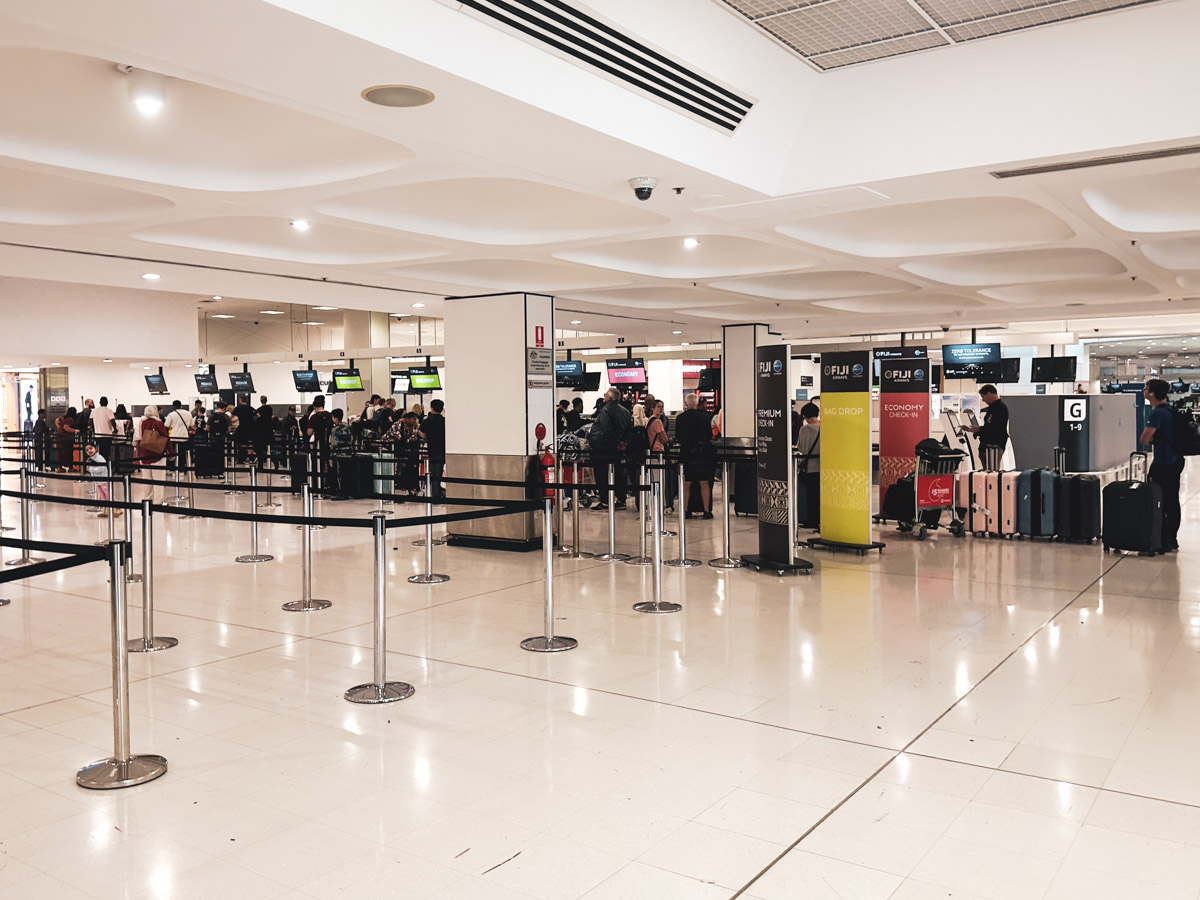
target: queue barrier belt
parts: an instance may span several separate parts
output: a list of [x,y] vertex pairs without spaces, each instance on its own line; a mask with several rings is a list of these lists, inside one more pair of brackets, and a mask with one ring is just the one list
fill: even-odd
[[31,564],[13,569],[5,568],[0,571],[0,584],[26,579],[104,560],[109,554],[107,547],[88,546],[4,538],[0,538],[0,548],[10,548],[60,554],[65,554],[60,558]]

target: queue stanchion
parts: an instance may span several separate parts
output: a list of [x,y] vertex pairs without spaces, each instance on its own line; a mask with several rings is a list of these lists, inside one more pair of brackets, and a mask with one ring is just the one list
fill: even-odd
[[606,553],[594,556],[597,561],[621,561],[629,559],[629,554],[616,553],[615,542],[615,492],[613,483],[614,477],[614,466],[610,462],[608,469],[607,511],[608,515],[608,548]]
[[[28,496],[22,496],[20,504],[20,536],[22,541],[27,541],[31,539],[30,506]],[[5,565],[11,567],[27,565],[43,562],[44,558],[30,557],[28,549],[22,548],[22,554],[19,558],[7,561]],[[29,476],[27,471],[22,471],[20,477],[20,488],[22,494],[28,495]]]
[[639,508],[639,551],[638,556],[625,559],[625,563],[637,566],[646,566],[651,565],[653,561],[651,557],[647,555],[647,508],[651,495],[641,490],[645,485],[647,471],[645,461],[638,468],[638,489],[637,500]]
[[[14,530],[13,526],[5,526],[3,523],[3,516],[2,512],[3,506],[3,498],[0,498],[0,533]],[[19,484],[24,491],[24,486],[27,482],[29,469],[23,468],[19,472],[20,478]]]
[[[312,458],[310,450],[304,450],[305,468],[305,485],[313,485],[312,472]],[[303,525],[296,526],[297,531],[307,528],[311,530],[323,530],[327,527],[323,524],[314,524],[309,526]],[[310,504],[315,510],[315,500],[310,500]]]
[[[36,474],[41,474],[41,468],[37,465],[35,448],[31,444],[30,449],[30,468],[34,470]],[[47,487],[45,483],[35,479],[31,484],[31,490],[43,490]],[[46,456],[43,443],[43,457]]]
[[553,561],[554,557],[553,540],[553,498],[548,497],[544,499],[543,518],[543,553],[545,569],[544,612],[544,635],[526,638],[520,644],[522,649],[534,652],[559,652],[573,649],[578,646],[578,641],[570,637],[554,635],[553,580]]
[[412,685],[402,682],[387,682],[386,674],[386,513],[374,512],[373,530],[374,544],[374,637],[373,682],[352,687],[343,695],[347,701],[363,704],[378,704],[399,701],[412,696],[415,691]]
[[[95,542],[95,546],[107,546],[111,544],[115,541],[115,509],[111,504],[107,508],[108,532],[108,538]],[[108,498],[111,503],[113,494],[112,487],[112,466],[111,461],[106,461],[106,465],[108,493]]]
[[632,606],[635,611],[651,614],[666,614],[678,612],[682,609],[682,604],[662,601],[662,570],[663,542],[662,527],[664,503],[661,480],[651,480],[653,542],[652,540],[652,600],[639,602]]
[[[432,482],[431,469],[427,461],[426,472],[426,495],[432,498]],[[448,543],[448,537],[436,537],[432,539],[434,545],[444,545]],[[426,547],[426,538],[421,538],[411,542],[413,547]],[[427,505],[428,514],[432,515],[432,504]]]
[[565,519],[564,504],[565,492],[561,486],[563,482],[564,470],[560,454],[555,454],[555,484],[560,485],[555,491],[556,515],[556,524],[554,552],[560,554],[569,552],[565,539]]
[[[665,452],[660,451],[658,455],[657,469],[661,472],[660,478],[666,479],[665,473],[667,469],[666,458]],[[676,537],[677,533],[669,529],[666,525],[665,516],[665,511],[660,521],[660,528],[662,536],[667,538]],[[662,486],[664,509],[665,509],[666,482],[664,481]],[[676,503],[680,503],[680,498],[676,498]]]
[[722,498],[723,510],[722,533],[723,542],[722,547],[722,556],[708,561],[708,565],[716,568],[733,569],[743,567],[744,562],[731,556],[730,486],[729,475],[729,463],[726,459],[722,464]]
[[[132,572],[133,562],[133,515],[131,509],[126,509],[125,526],[125,541],[130,550],[125,559],[125,579],[127,584],[134,583],[139,583],[143,582],[143,575]],[[123,501],[127,506],[132,503],[132,476],[128,472],[122,475],[123,489]],[[145,553],[145,541],[142,548]]]
[[[411,576],[407,579],[410,583],[419,584],[434,584],[448,582],[451,576],[444,574],[433,573],[433,547],[436,542],[433,537],[433,522],[427,522],[424,542],[425,556],[425,573]],[[426,481],[427,502],[426,507],[426,516],[432,518],[433,514],[431,473],[427,470]]]
[[[572,546],[570,550],[560,554],[561,558],[580,560],[593,558],[594,554],[580,550],[580,498],[579,491],[580,485],[577,477],[572,486]],[[578,477],[579,466],[576,465],[576,473]]]
[[[258,522],[255,517],[251,522],[251,553],[236,557],[235,561],[239,563],[255,563],[271,561],[274,556],[259,553]],[[250,466],[250,506],[252,513],[256,507],[257,491],[256,467]]]
[[256,508],[279,508],[281,504],[273,500],[273,476],[272,471],[269,467],[269,459],[266,470],[267,476],[267,502],[258,504]]
[[[131,639],[127,641],[127,647],[130,652],[152,652],[172,648],[178,644],[178,639],[173,637],[155,636],[153,619],[154,609],[153,586],[153,536],[152,501],[146,498],[141,504],[142,540],[142,573],[141,577],[143,602],[142,617],[143,636],[139,639]],[[127,547],[132,551],[132,543],[128,542]],[[132,511],[127,514],[132,518]]]
[[[312,549],[311,528],[306,524],[299,526],[302,530],[302,599],[298,601],[290,601],[281,605],[284,611],[307,612],[330,608],[332,601],[312,598]],[[301,488],[303,516],[310,520],[313,515],[313,504],[310,486],[306,483]]]
[[686,551],[686,510],[687,500],[684,489],[685,481],[684,464],[681,459],[678,470],[678,495],[676,504],[678,519],[678,537],[679,557],[672,559],[666,560],[664,564],[677,568],[687,568],[699,566],[703,564],[698,560],[688,558]]
[[110,547],[110,577],[113,683],[114,753],[112,757],[91,764],[78,771],[76,781],[80,787],[97,790],[119,789],[149,782],[165,774],[167,770],[167,761],[163,756],[151,754],[132,755],[130,749],[129,674],[126,604],[122,555],[126,549],[122,543],[114,542]]

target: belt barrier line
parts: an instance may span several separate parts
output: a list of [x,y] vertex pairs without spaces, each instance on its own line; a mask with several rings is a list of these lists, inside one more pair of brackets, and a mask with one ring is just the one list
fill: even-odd
[[16,569],[0,570],[0,584],[11,582],[64,570],[106,559],[107,547],[82,546],[34,541],[20,541],[13,539],[0,539],[0,547],[12,547],[27,550],[67,554],[58,559],[31,563]]

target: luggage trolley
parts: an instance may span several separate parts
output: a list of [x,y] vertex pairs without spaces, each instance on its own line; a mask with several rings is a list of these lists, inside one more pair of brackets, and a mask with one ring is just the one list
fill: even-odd
[[912,531],[917,540],[924,541],[930,528],[922,519],[922,512],[950,509],[951,519],[948,529],[955,538],[964,538],[966,525],[958,518],[955,503],[955,489],[954,478],[964,457],[963,451],[938,445],[937,450],[922,448],[917,449],[917,462],[914,478],[915,509],[912,523],[899,523],[900,532]]

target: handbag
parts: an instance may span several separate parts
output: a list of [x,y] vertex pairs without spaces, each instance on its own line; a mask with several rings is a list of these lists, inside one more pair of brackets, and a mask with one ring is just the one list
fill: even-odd
[[811,460],[818,452],[820,437],[820,428],[818,428],[817,435],[810,450],[806,453],[802,455],[802,462],[798,470],[800,475],[806,475],[808,471],[808,467]]
[[140,443],[143,451],[143,455],[160,456],[165,455],[169,441],[167,436],[156,430],[150,429],[151,430],[143,429],[142,437]]

